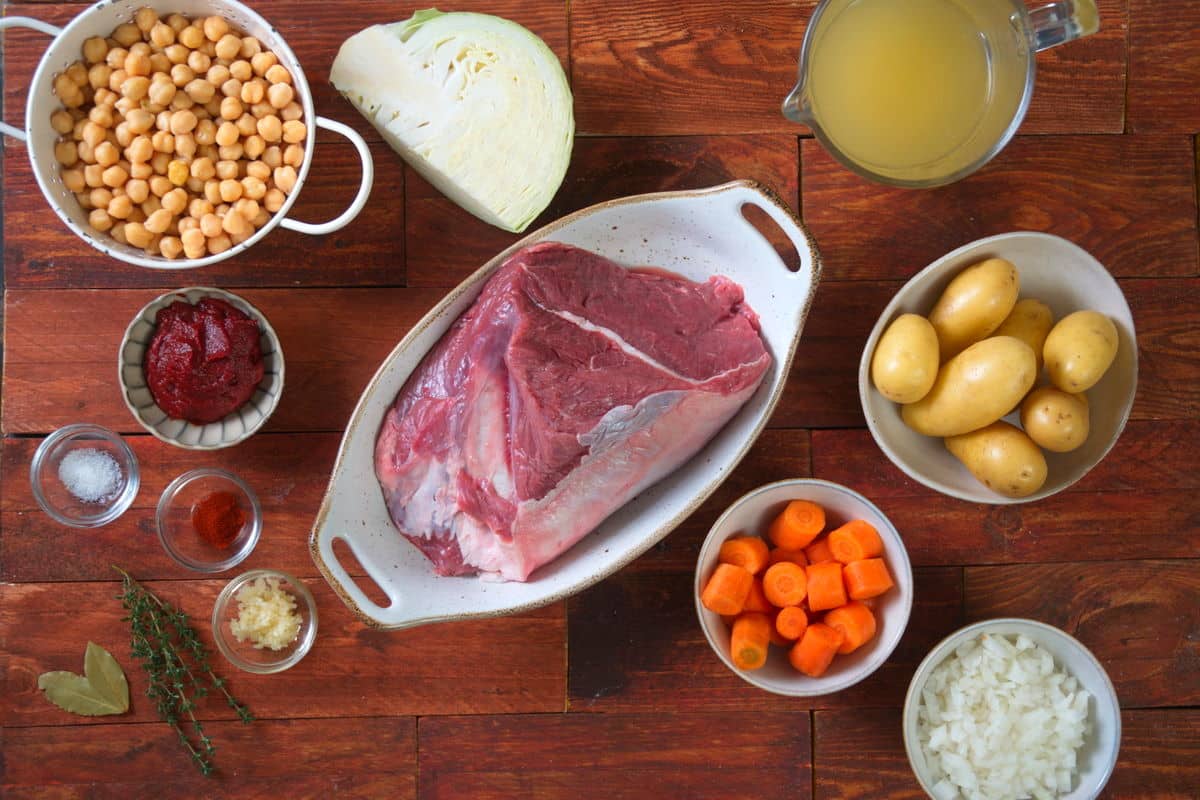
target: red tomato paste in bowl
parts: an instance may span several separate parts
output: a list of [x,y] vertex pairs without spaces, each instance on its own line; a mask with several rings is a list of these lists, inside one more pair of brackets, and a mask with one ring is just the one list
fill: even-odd
[[143,367],[147,383],[155,402],[169,417],[199,425],[218,421],[239,408],[252,397],[264,374],[258,322],[224,300],[204,297],[195,306],[179,300],[157,312],[155,332],[146,351]]

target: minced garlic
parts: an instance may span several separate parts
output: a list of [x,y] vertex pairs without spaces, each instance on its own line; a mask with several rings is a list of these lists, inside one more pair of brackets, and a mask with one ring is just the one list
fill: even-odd
[[279,580],[275,578],[258,577],[240,589],[236,596],[238,603],[238,617],[230,623],[230,630],[239,643],[249,639],[257,649],[268,648],[275,651],[285,648],[297,638],[303,619],[296,611],[297,601],[291,594],[279,587]]

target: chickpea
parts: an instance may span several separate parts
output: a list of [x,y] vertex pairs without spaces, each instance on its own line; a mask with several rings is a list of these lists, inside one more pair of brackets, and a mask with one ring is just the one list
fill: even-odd
[[197,146],[194,136],[190,134],[180,134],[175,137],[175,153],[181,158],[185,160],[189,160],[196,154]]
[[277,142],[281,140],[282,134],[282,126],[279,119],[272,114],[264,117],[258,120],[256,126],[258,134],[262,136],[265,141],[270,142]]
[[183,188],[192,193],[202,193],[206,182],[202,179],[193,176],[188,179]]
[[107,139],[107,132],[103,127],[92,121],[88,121],[83,128],[82,142],[86,142],[93,149]]
[[[292,147],[296,147],[302,151],[298,144],[306,139],[307,129],[305,124],[297,120],[293,120],[282,123],[282,135],[283,141],[288,143],[292,146],[286,149],[290,151]],[[285,152],[285,162],[287,159],[286,150]]]
[[124,233],[124,223],[117,222],[109,232],[109,235],[116,241],[121,244],[129,244]]
[[148,32],[159,22],[158,14],[151,8],[147,7],[143,7],[135,13],[133,20],[139,31],[143,33]]
[[67,72],[63,72],[56,76],[53,82],[53,86],[55,93],[62,97],[66,95],[79,92],[79,87],[76,85]]
[[178,33],[190,25],[189,19],[180,14],[176,13],[170,15],[166,21],[176,34]]
[[211,119],[201,119],[197,124],[194,134],[197,144],[202,146],[215,144],[216,125]]
[[250,62],[244,58],[235,61],[230,64],[229,68],[231,76],[241,82],[249,81],[253,77],[254,72]]
[[106,88],[109,84],[110,77],[113,70],[107,64],[99,63],[92,66],[88,73],[88,78],[89,84],[94,90]]
[[113,192],[105,187],[97,187],[90,190],[88,194],[89,200],[92,206],[96,208],[107,208],[114,196]]
[[207,244],[209,252],[215,255],[224,252],[232,247],[233,243],[227,235],[222,234],[218,236],[208,239]]
[[207,242],[203,233],[198,229],[190,229],[182,231],[180,237],[186,257],[192,259],[200,258],[205,255]]
[[125,97],[120,97],[114,105],[115,111],[124,116],[128,114],[139,107],[139,102]]
[[238,214],[248,221],[252,220],[258,215],[260,208],[259,203],[254,199],[243,197],[234,204],[234,212]]
[[193,50],[188,57],[187,63],[197,74],[206,72],[211,66],[211,58],[206,54],[199,50]]
[[93,206],[90,199],[90,195],[86,193],[76,194],[76,199],[82,209],[87,210],[91,210]]
[[136,105],[130,100],[128,106],[123,107],[121,101],[126,99],[120,96],[115,92],[107,88],[100,88],[94,91],[93,100],[96,105],[107,107],[109,113],[119,113],[124,114],[128,108],[134,107]]
[[231,235],[239,235],[245,233],[249,226],[247,220],[239,213],[235,210],[231,210],[222,218],[222,229],[227,233]]
[[108,205],[107,210],[108,214],[114,218],[123,220],[128,219],[133,209],[133,202],[126,194],[119,196],[114,196]]
[[88,219],[89,225],[96,230],[102,232],[107,232],[113,227],[114,223],[113,219],[104,208],[94,208],[89,214]]
[[169,79],[165,78],[161,80],[156,80],[152,82],[148,92],[149,99],[154,103],[165,107],[173,101],[177,92],[177,86]]
[[195,79],[195,73],[190,66],[185,63],[178,63],[171,68],[170,77],[177,88],[182,88]]
[[217,145],[222,146],[230,145],[238,140],[239,134],[237,127],[234,123],[226,121],[222,123],[215,133],[215,141]]
[[[111,167],[117,163],[120,159],[120,154],[117,148],[111,143],[106,140],[95,146],[94,150],[96,162],[103,167]],[[106,177],[105,181],[107,185],[114,186],[121,185],[124,181],[124,179],[117,183],[109,183],[110,178]]]
[[241,91],[243,84],[241,80],[235,77],[231,77],[222,83],[220,87],[221,94],[226,98],[236,99],[240,100]]
[[162,207],[172,215],[182,214],[187,207],[188,199],[188,194],[183,188],[175,188],[162,197],[161,201]]
[[198,48],[204,43],[205,36],[201,28],[193,24],[185,28],[177,33],[177,40],[183,45],[191,50]]
[[205,79],[214,86],[218,87],[226,81],[230,79],[231,75],[228,67],[219,63],[214,65],[206,72]]
[[61,141],[55,144],[54,152],[56,160],[64,166],[71,167],[79,161],[77,145],[74,141]]
[[125,234],[129,244],[135,247],[143,248],[150,244],[152,238],[152,234],[145,226],[142,222],[136,222],[132,221],[125,224]]
[[238,57],[240,52],[242,43],[240,37],[227,32],[215,45],[215,54],[218,59],[222,59],[231,62]]
[[151,74],[161,73],[165,73],[169,72],[173,62],[166,56],[164,52],[154,52],[150,54]]
[[253,161],[246,167],[247,177],[254,177],[263,183],[271,178],[272,169],[262,161]]
[[96,164],[89,164],[83,169],[86,186],[94,188],[103,185],[103,168]]
[[216,163],[216,176],[220,181],[232,180],[236,180],[239,176],[240,169],[237,161],[231,160],[221,160]]
[[239,98],[235,96],[225,96],[221,102],[220,109],[220,117],[225,120],[230,121],[237,120],[243,113],[243,106]]
[[211,59],[215,57],[215,43],[211,41],[205,41],[203,45],[198,50],[203,53]]
[[169,259],[174,259],[179,257],[183,251],[183,246],[180,239],[173,236],[165,236],[160,240],[159,247],[160,251],[163,256]]
[[189,95],[184,92],[177,92],[175,96],[170,103],[169,108],[172,112],[188,109],[192,109],[195,105],[194,101]]
[[272,170],[283,165],[282,152],[280,146],[272,145],[265,150],[261,159]]
[[208,213],[201,217],[199,222],[200,230],[205,236],[210,238],[219,235],[222,231],[223,227],[221,218],[214,213]]
[[113,107],[109,105],[94,105],[88,112],[87,120],[94,124],[99,126],[104,129],[111,128],[114,123]]
[[216,42],[229,32],[229,26],[226,20],[219,16],[211,16],[201,20],[197,20],[196,24],[201,25],[205,36],[209,41]]
[[105,59],[105,64],[115,70],[122,69],[125,61],[129,54],[129,51],[123,47],[115,47],[108,50]]
[[237,120],[236,124],[238,131],[243,137],[248,137],[257,133],[257,121],[251,114],[245,113]]
[[122,84],[130,77],[121,65],[112,71],[109,76],[108,88],[114,92],[121,92]]
[[139,207],[142,214],[146,217],[161,209],[162,207],[161,199],[151,194]]
[[[252,201],[256,201],[264,198],[267,190],[266,184],[260,178],[250,175],[248,175],[241,180],[243,191],[243,196]],[[257,212],[254,214],[245,215],[249,218],[253,218]]]
[[129,131],[137,136],[148,132],[154,124],[154,116],[144,110],[138,109],[132,109],[125,117],[125,122],[128,126]]
[[242,59],[248,59],[259,53],[263,50],[261,42],[256,37],[250,36],[242,37],[239,54]]
[[253,56],[250,60],[253,72],[260,77],[266,75],[267,71],[278,63],[277,57],[272,53],[268,51],[263,51]]
[[285,193],[290,193],[294,187],[297,179],[297,174],[295,169],[292,165],[288,165],[275,169],[273,173],[273,179],[277,187]]
[[120,86],[120,93],[125,97],[134,100],[140,100],[146,96],[150,87],[150,83],[149,79],[143,76],[134,76],[126,79]]
[[144,203],[150,195],[150,190],[149,183],[144,179],[132,179],[126,183],[124,188],[127,195],[133,203],[138,204]]
[[67,169],[62,171],[61,176],[63,183],[70,192],[74,193],[79,193],[83,191],[86,185],[84,179],[84,174],[82,168],[77,168]]
[[204,215],[213,213],[213,205],[206,200],[198,197],[192,199],[189,203],[187,209],[189,216],[197,220],[201,219]]
[[155,150],[158,152],[170,154],[174,153],[174,136],[168,132],[160,130],[154,133],[151,140]]
[[116,187],[123,186],[129,178],[128,171],[124,168],[117,164],[113,164],[104,169],[102,175],[103,184],[110,187]]
[[215,206],[223,202],[219,189],[219,181],[212,179],[205,183],[203,191],[206,200]]
[[107,41],[102,37],[90,37],[83,42],[82,49],[82,54],[85,61],[89,64],[96,64],[103,61],[107,54],[109,49]]
[[260,136],[255,134],[246,138],[243,143],[244,154],[251,159],[257,159],[266,150],[266,141]]
[[252,224],[256,229],[262,227],[270,220],[271,214],[265,208],[260,207],[259,211],[255,218],[252,220]]
[[267,92],[268,103],[276,109],[282,109],[292,102],[294,98],[294,91],[290,85],[283,83],[271,84]]
[[153,234],[160,234],[165,233],[172,220],[172,214],[164,208],[159,208],[148,215],[144,227]]
[[186,66],[186,61],[190,51],[187,47],[181,44],[174,44],[164,48],[164,54],[172,66],[171,71],[177,66]]
[[[82,140],[75,143],[77,155],[80,161],[87,165],[96,164],[95,150],[93,145],[86,140]],[[106,141],[106,139],[102,139],[101,142]]]
[[286,122],[302,120],[303,114],[303,108],[298,102],[293,101],[279,111],[280,118]]
[[215,166],[211,158],[205,157],[200,157],[191,162],[190,169],[191,177],[207,180],[215,176],[216,172]]
[[75,126],[75,121],[67,111],[60,109],[51,114],[51,126],[58,134],[65,135],[71,133]]
[[174,43],[176,38],[176,32],[171,26],[165,23],[159,22],[150,30],[149,35],[151,43],[161,49],[164,49]]
[[244,155],[244,147],[240,141],[228,146],[223,146],[218,149],[218,153],[220,160],[235,162],[240,161]]
[[122,147],[128,147],[136,137],[129,129],[127,122],[122,121],[116,127],[113,132],[117,144]]
[[263,82],[259,79],[254,79],[243,84],[241,91],[240,98],[244,103],[252,105],[256,103],[262,102],[265,96],[266,88]]
[[140,77],[148,76],[151,72],[151,66],[149,56],[143,53],[131,51],[124,62],[123,67],[126,73],[131,76]]
[[203,106],[203,109],[207,115],[208,118],[216,119],[220,118],[220,114],[221,102],[224,98],[214,93],[213,98]]
[[154,156],[154,150],[151,138],[143,134],[133,139],[127,147],[125,154],[129,161],[134,164],[147,162]]
[[77,61],[70,65],[65,72],[67,76],[77,87],[81,89],[89,85],[87,67]]
[[285,201],[285,195],[279,188],[271,188],[265,194],[263,200],[263,206],[269,213],[276,213],[281,209]]
[[171,133],[177,136],[181,134],[186,134],[194,130],[198,122],[196,115],[190,110],[181,110],[173,113],[170,118],[170,129]]
[[132,178],[144,180],[148,179],[153,173],[152,167],[146,162],[135,164],[131,164],[129,168],[129,173]]
[[149,179],[149,185],[152,193],[156,196],[163,197],[175,188],[173,184],[164,175],[156,174]]
[[168,166],[167,173],[167,177],[174,186],[182,186],[187,180],[190,175],[189,167],[182,160],[172,160]]

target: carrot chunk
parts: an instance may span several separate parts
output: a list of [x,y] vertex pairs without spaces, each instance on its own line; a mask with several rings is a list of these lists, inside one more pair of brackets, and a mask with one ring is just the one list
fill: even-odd
[[876,529],[865,520],[857,519],[851,521],[831,532],[828,537],[828,544],[834,558],[844,564],[860,560],[881,556],[883,552],[883,543]]
[[739,614],[742,610],[747,596],[753,583],[753,576],[745,568],[729,564],[719,564],[701,594],[701,602],[707,609],[723,616]]
[[807,569],[808,603],[810,610],[814,612],[827,610],[839,607],[847,602],[846,590],[842,575],[843,567],[839,562],[834,561],[808,565]]
[[804,568],[790,562],[780,562],[769,567],[763,577],[763,589],[767,600],[776,607],[795,606],[805,599],[807,588],[807,577]]
[[819,535],[825,525],[825,515],[823,509],[817,504],[803,500],[792,500],[771,524],[768,530],[768,537],[778,547],[794,550],[803,548]]
[[803,550],[799,549],[791,550],[779,547],[771,549],[768,555],[768,567],[782,561],[787,562],[794,563],[802,567],[808,565],[808,560]]
[[750,589],[743,604],[743,612],[772,613],[775,609],[772,604],[768,601],[764,593],[762,580],[759,576],[754,576]]
[[767,615],[759,613],[744,613],[735,620],[731,633],[731,659],[737,667],[748,670],[757,669],[763,666],[766,660],[770,638],[771,622]]
[[[780,610],[776,610],[769,615],[772,625],[770,633],[770,643],[776,645],[786,648],[790,648],[795,641],[784,637],[779,633],[776,622]],[[787,607],[791,609],[796,607]]]
[[836,560],[829,545],[828,537],[824,537],[811,544],[804,549],[805,554],[809,564],[813,564],[830,562]]
[[853,652],[875,636],[876,630],[876,620],[874,614],[863,603],[853,602],[829,611],[824,618],[824,623],[834,629],[842,632],[844,639],[837,652],[844,655]]
[[800,638],[808,626],[808,619],[806,613],[800,608],[796,606],[791,606],[781,609],[775,618],[775,627],[780,636],[786,640],[794,641]]
[[856,600],[862,600],[882,595],[894,586],[894,582],[883,559],[879,558],[870,558],[851,562],[844,567],[845,585],[850,598]]
[[843,633],[822,623],[815,623],[808,626],[800,639],[789,652],[789,661],[795,669],[811,677],[820,677],[829,667],[842,643]]
[[758,574],[767,566],[768,550],[767,544],[760,538],[756,536],[736,536],[727,540],[721,545],[718,558],[719,562],[741,566],[752,574]]

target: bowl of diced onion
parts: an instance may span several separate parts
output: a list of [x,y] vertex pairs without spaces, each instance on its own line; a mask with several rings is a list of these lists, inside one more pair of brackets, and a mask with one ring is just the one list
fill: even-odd
[[902,720],[905,746],[912,770],[924,790],[934,799],[1038,797],[1083,800],[1098,797],[1116,764],[1121,735],[1120,709],[1114,688],[1102,665],[1083,644],[1059,629],[1033,620],[1002,617],[969,625],[940,642],[919,665],[907,691]]

